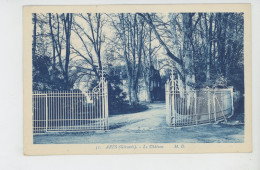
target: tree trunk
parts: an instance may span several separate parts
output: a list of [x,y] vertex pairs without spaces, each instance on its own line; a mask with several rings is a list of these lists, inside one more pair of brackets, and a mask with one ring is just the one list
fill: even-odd
[[55,49],[56,51],[55,46],[55,40],[53,32],[53,28],[51,20],[52,20],[51,15],[51,13],[49,13],[49,21],[50,33],[52,40],[52,46],[53,50],[52,48],[53,54],[52,63],[52,67],[51,80],[52,80],[54,79],[55,69],[56,58],[55,53]]
[[181,15],[183,16],[183,46],[184,58],[185,76],[185,80],[186,90],[192,90],[195,83],[195,77],[193,60],[192,45],[192,23],[192,17],[193,15],[189,13]]
[[204,20],[205,30],[204,34],[205,34],[203,39],[204,43],[204,52],[206,60],[206,84],[207,86],[211,86],[210,81],[211,77],[210,76],[211,65],[212,59],[212,54],[211,50],[212,46],[212,18],[213,18],[212,14],[210,14],[209,19],[209,24],[207,21],[207,15],[209,15],[205,13],[204,16]]
[[68,68],[70,59],[70,40],[71,32],[72,18],[72,14],[67,13],[65,18],[65,15],[64,14],[65,19],[64,20],[64,25],[66,40],[66,48],[65,65],[65,69],[64,67],[65,75],[64,74],[65,81],[65,89],[68,90],[70,89]]
[[147,97],[146,100],[149,104],[151,101],[151,93],[150,89],[151,90],[150,86],[151,82],[151,78],[150,73],[151,75],[151,70],[150,68],[152,63],[151,62],[152,53],[151,52],[151,29],[149,29],[149,37],[148,44],[149,42],[148,52],[148,56],[147,56],[145,51],[145,47],[144,45],[142,46],[143,52],[143,74],[145,86],[146,93]]
[[[119,15],[120,23],[121,31],[122,29],[121,37],[123,44],[123,49],[124,49],[123,53],[124,53],[123,55],[126,65],[127,80],[128,92],[129,104],[132,104],[132,73],[130,65],[130,61],[128,60],[128,56],[130,52],[129,52],[130,50],[128,50],[128,54],[127,51],[127,49],[129,49],[129,43],[128,41],[127,43],[126,32],[125,17],[123,13]],[[128,37],[130,36],[129,29],[128,31]],[[128,39],[129,41],[129,38]]]
[[[173,52],[174,54],[178,54],[179,53],[178,40],[176,27],[177,23],[176,17],[177,19],[178,14],[171,14],[170,22],[171,24],[171,30],[173,34],[173,38],[172,42],[173,46]],[[185,89],[185,85],[183,81],[182,82],[181,74],[183,74],[182,72],[178,73],[178,71],[177,72],[178,87],[181,89]],[[183,70],[183,66],[179,64],[175,64],[177,70],[182,71]],[[179,56],[179,57],[182,62],[182,56]]]
[[33,33],[33,37],[32,52],[32,57],[34,61],[36,57],[35,53],[36,51],[36,29],[37,17],[36,13],[33,13],[33,22],[34,26]]

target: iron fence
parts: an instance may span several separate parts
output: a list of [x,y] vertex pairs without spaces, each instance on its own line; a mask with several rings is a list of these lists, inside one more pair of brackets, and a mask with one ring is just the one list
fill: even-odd
[[53,131],[73,131],[96,130],[108,130],[109,126],[108,119],[108,99],[107,82],[102,78],[100,82],[91,92],[81,92],[80,90],[74,91],[49,91],[45,92],[39,91],[34,91],[32,96],[33,104],[33,133],[35,134]]
[[220,121],[227,121],[227,118],[231,117],[234,111],[233,104],[233,88],[223,89],[210,89],[210,88],[198,90],[180,90],[176,80],[170,80],[165,84],[166,96],[166,120],[169,125],[173,127],[178,127],[196,125],[202,124],[213,123]]

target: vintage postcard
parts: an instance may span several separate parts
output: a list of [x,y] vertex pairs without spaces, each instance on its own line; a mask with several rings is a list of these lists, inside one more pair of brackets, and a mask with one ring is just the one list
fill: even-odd
[[252,152],[251,96],[251,4],[193,4],[191,5],[109,5],[87,6],[24,6],[23,10],[24,88],[24,155],[71,154],[111,154],[164,153],[204,153],[227,152]]

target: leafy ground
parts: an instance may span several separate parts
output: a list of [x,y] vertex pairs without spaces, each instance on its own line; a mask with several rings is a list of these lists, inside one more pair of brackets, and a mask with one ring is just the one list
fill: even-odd
[[64,133],[49,133],[41,135],[34,135],[34,144],[82,144],[105,143],[242,143],[244,135],[244,125],[238,121],[234,120],[224,123],[212,124],[179,128],[169,128],[165,121],[165,103],[149,104],[149,109],[143,112],[121,115],[114,115],[109,118],[110,126],[110,130],[105,132],[103,131],[79,132]]

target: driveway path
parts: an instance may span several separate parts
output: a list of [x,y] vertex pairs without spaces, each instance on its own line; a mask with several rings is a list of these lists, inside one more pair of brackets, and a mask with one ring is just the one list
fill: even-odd
[[165,103],[157,103],[155,104],[151,104],[149,105],[149,109],[143,112],[129,114],[112,116],[109,118],[110,126],[110,130],[119,130],[123,131],[136,130],[152,130],[160,128],[166,128],[167,126],[165,120]]
[[34,136],[34,144],[49,144],[53,143],[58,144],[83,144],[106,143],[238,143],[243,142],[244,126],[243,124],[237,124],[231,123],[225,124],[221,123],[179,128],[171,128],[167,126],[165,119],[165,103],[149,104],[149,109],[143,112],[121,115],[115,115],[109,117],[110,130],[105,132],[103,131],[79,132],[73,132],[51,133]]

